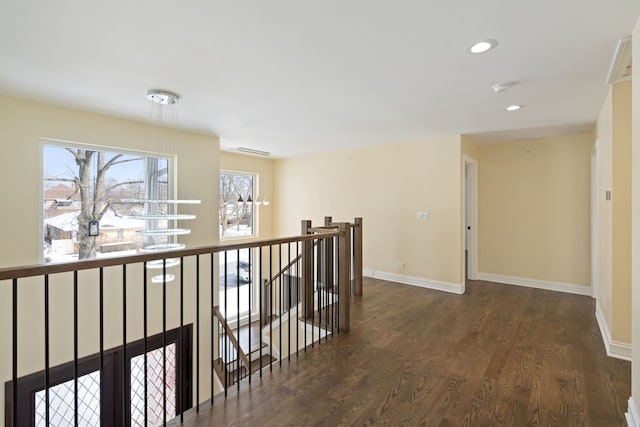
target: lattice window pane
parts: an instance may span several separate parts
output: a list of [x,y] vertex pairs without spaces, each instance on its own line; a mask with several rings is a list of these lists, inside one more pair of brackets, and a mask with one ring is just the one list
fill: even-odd
[[[147,353],[147,426],[157,426],[163,424],[163,387],[162,360],[163,350],[160,348]],[[144,426],[144,354],[131,359],[131,426]],[[166,347],[166,416],[168,421],[176,416],[176,393],[177,389],[176,378],[176,344],[172,343]]]
[[[98,370],[78,378],[78,426],[96,426],[100,425],[100,374]],[[71,380],[49,388],[49,417],[50,425],[63,427],[70,426],[74,426],[74,381]],[[45,389],[35,393],[35,426],[46,426],[46,398]]]

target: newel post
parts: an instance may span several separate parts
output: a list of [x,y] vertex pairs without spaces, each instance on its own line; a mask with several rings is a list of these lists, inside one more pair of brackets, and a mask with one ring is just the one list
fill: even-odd
[[353,246],[353,253],[354,261],[353,259],[354,277],[354,296],[363,296],[363,223],[363,219],[358,217],[354,219]]
[[[313,273],[313,240],[307,240],[302,243],[301,266],[301,282],[300,284],[301,300],[303,307],[303,316],[307,319],[312,318],[314,309],[313,292],[314,294]],[[311,220],[302,220],[301,235],[308,235],[312,224]]]
[[341,233],[338,239],[338,253],[339,259],[338,284],[339,288],[338,303],[338,323],[340,332],[348,332],[350,329],[350,308],[351,286],[351,276],[350,272],[351,264],[351,225],[348,223],[338,223],[338,229]]
[[[322,254],[322,267],[321,272],[322,281],[327,291],[331,292],[334,287],[334,238],[329,238],[327,239],[323,239],[322,244],[323,249]],[[332,216],[325,216],[324,221],[324,226],[332,226]]]

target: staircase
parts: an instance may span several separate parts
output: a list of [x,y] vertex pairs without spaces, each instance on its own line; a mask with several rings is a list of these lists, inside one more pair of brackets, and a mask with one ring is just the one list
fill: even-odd
[[[302,303],[295,306],[281,316],[277,314],[271,315],[271,322],[260,329],[260,322],[256,321],[249,325],[242,326],[238,329],[225,328],[226,322],[221,321],[219,340],[220,357],[214,360],[214,369],[222,387],[226,389],[249,377],[249,371],[253,374],[261,370],[269,368],[273,363],[286,358],[309,346],[313,346],[320,340],[327,338],[336,332],[337,306],[337,295],[320,289],[314,293],[314,309],[309,318],[304,319]],[[288,322],[295,319],[298,328],[292,329]]]

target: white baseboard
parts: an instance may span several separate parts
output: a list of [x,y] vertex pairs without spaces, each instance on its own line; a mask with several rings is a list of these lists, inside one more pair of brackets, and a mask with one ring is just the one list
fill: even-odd
[[592,296],[592,291],[591,286],[586,286],[559,282],[555,282],[533,279],[511,276],[478,272],[476,280],[490,281],[500,283],[527,287],[555,291],[588,296]]
[[628,426],[631,427],[640,427],[640,418],[638,410],[635,405],[633,398],[630,397],[628,401],[628,410],[625,414]]
[[612,340],[609,327],[603,314],[600,305],[597,300],[596,305],[596,310],[595,315],[603,340],[607,355],[616,358],[628,361],[631,361],[632,357],[632,350],[631,345]]
[[452,293],[459,294],[463,294],[465,290],[464,284],[458,284],[433,280],[379,271],[375,271],[371,269],[363,269],[363,276],[390,281],[403,284]]

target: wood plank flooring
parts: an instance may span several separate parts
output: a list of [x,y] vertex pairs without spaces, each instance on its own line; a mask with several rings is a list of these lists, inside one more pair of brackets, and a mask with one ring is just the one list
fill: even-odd
[[241,390],[231,389],[228,398],[216,397],[213,405],[203,404],[198,415],[192,411],[185,415],[184,426],[353,426],[358,425],[494,426],[625,426],[624,415],[630,393],[630,363],[607,357],[595,318],[595,300],[587,297],[478,281],[468,281],[465,295],[456,295],[372,279],[364,279],[364,298],[353,300],[351,332],[337,336],[292,360],[263,373],[263,377],[254,376],[252,384],[241,383]]

